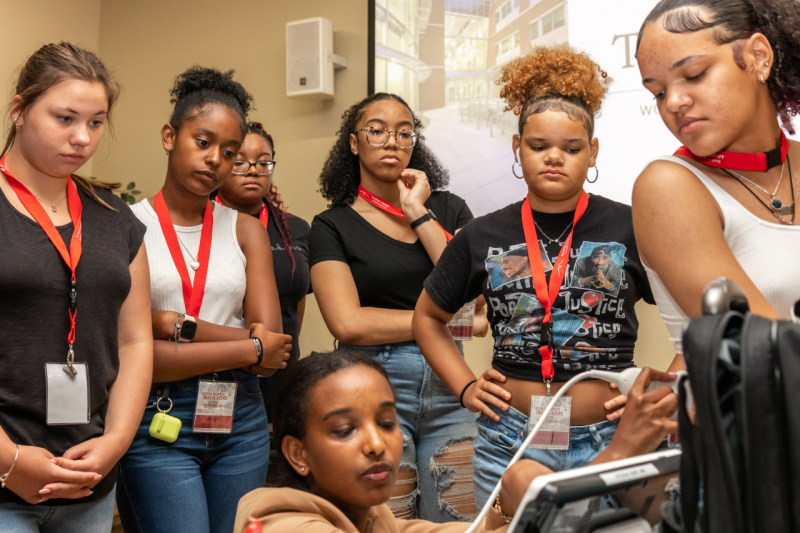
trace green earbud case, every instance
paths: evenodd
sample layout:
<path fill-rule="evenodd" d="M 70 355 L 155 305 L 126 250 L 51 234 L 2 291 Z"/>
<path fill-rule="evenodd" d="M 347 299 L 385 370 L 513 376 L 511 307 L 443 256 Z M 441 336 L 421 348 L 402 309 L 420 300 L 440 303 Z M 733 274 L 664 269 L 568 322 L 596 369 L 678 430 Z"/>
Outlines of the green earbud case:
<path fill-rule="evenodd" d="M 163 412 L 157 412 L 154 416 L 149 429 L 149 434 L 154 438 L 162 440 L 169 443 L 175 442 L 179 436 L 179 432 L 182 426 L 180 419 L 171 416 Z"/>

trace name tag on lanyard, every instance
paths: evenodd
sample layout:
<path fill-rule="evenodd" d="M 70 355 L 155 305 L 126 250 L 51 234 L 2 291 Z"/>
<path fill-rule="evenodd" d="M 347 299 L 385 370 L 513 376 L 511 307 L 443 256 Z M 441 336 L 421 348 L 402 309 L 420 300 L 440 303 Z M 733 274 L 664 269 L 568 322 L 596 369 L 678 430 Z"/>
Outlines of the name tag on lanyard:
<path fill-rule="evenodd" d="M 65 371 L 63 363 L 45 363 L 46 385 L 46 413 L 47 425 L 71 425 L 88 424 L 90 412 L 88 366 L 84 363 L 73 363 L 74 375 Z"/>
<path fill-rule="evenodd" d="M 237 382 L 223 382 L 200 380 L 199 382 L 194 419 L 193 433 L 231 433 L 233 420 L 237 388 Z"/>
<path fill-rule="evenodd" d="M 546 417 L 545 421 L 530 444 L 528 448 L 537 449 L 569 450 L 569 446 L 571 407 L 571 397 L 564 396 L 559 399 Z M 530 432 L 545 413 L 546 408 L 553 399 L 548 396 L 532 396 L 529 416 L 528 431 Z"/>
<path fill-rule="evenodd" d="M 461 341 L 468 341 L 472 340 L 475 309 L 476 305 L 475 300 L 469 302 L 459 309 L 448 324 L 449 329 L 454 340 Z"/>

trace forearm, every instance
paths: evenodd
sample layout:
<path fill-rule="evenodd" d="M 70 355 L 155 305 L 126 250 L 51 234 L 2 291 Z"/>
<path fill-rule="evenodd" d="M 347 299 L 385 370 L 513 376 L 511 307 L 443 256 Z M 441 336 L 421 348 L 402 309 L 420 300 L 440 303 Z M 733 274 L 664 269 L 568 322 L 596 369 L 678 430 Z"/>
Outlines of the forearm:
<path fill-rule="evenodd" d="M 245 340 L 196 343 L 178 343 L 177 348 L 174 341 L 154 340 L 154 368 L 152 382 L 161 383 L 186 379 L 200 375 L 252 366 L 258 361 L 254 343 L 250 338 Z"/>
<path fill-rule="evenodd" d="M 414 311 L 397 310 L 365 307 L 358 308 L 345 310 L 338 308 L 334 310 L 339 316 L 328 318 L 323 311 L 323 317 L 329 329 L 334 335 L 338 341 L 358 346 L 369 346 L 379 344 L 389 344 L 414 340 L 411 324 Z"/>
<path fill-rule="evenodd" d="M 104 435 L 114 437 L 118 442 L 122 452 L 128 448 L 133 439 L 141 421 L 152 382 L 153 366 L 153 345 L 149 340 L 120 347 L 119 353 L 120 365 L 117 377 L 109 392 L 109 402 L 105 422 L 105 428 Z"/>
<path fill-rule="evenodd" d="M 670 365 L 667 370 L 667 372 L 674 373 L 685 370 L 685 366 L 683 358 L 681 354 L 676 353 L 675 357 Z"/>
<path fill-rule="evenodd" d="M 415 231 L 432 262 L 436 265 L 447 244 L 447 240 L 441 227 L 434 220 L 430 220 L 416 227 Z"/>
<path fill-rule="evenodd" d="M 243 340 L 249 338 L 249 329 L 224 326 L 205 321 L 193 316 L 197 325 L 196 331 L 192 341 L 197 343 L 210 342 L 232 341 Z M 153 337 L 157 340 L 167 340 L 172 339 L 175 332 L 176 323 L 180 314 L 173 311 L 156 311 L 152 313 L 153 329 Z M 181 317 L 180 324 L 182 325 L 187 320 Z"/>
<path fill-rule="evenodd" d="M 432 369 L 456 398 L 459 398 L 466 384 L 477 379 L 459 351 L 446 323 L 439 318 L 428 316 L 418 308 L 413 319 L 413 331 L 421 352 Z"/>

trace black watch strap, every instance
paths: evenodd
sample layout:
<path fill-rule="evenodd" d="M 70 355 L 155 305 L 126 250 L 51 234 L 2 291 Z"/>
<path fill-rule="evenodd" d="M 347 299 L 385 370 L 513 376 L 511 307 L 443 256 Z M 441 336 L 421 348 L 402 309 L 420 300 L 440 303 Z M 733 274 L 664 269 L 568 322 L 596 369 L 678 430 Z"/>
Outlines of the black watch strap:
<path fill-rule="evenodd" d="M 414 230 L 419 226 L 429 220 L 437 220 L 435 214 L 428 208 L 428 212 L 414 221 L 410 225 L 411 229 Z"/>

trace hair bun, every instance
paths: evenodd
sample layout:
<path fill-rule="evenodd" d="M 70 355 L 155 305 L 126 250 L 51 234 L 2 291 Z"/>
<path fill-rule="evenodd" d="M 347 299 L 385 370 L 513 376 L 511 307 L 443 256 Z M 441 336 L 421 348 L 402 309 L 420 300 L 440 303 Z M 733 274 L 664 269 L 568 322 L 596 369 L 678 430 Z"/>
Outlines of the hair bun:
<path fill-rule="evenodd" d="M 176 104 L 191 94 L 200 91 L 212 91 L 230 95 L 238 102 L 245 117 L 252 107 L 252 96 L 245 90 L 241 84 L 233 80 L 234 70 L 223 72 L 218 70 L 195 65 L 176 77 L 174 86 L 170 93 L 172 97 L 169 103 Z"/>
<path fill-rule="evenodd" d="M 528 101 L 551 95 L 559 95 L 578 101 L 594 114 L 598 113 L 612 80 L 586 53 L 577 51 L 569 45 L 539 46 L 529 54 L 514 60 L 504 66 L 501 77 L 496 83 L 503 86 L 499 96 L 507 101 L 506 111 L 513 110 L 518 116 Z"/>

